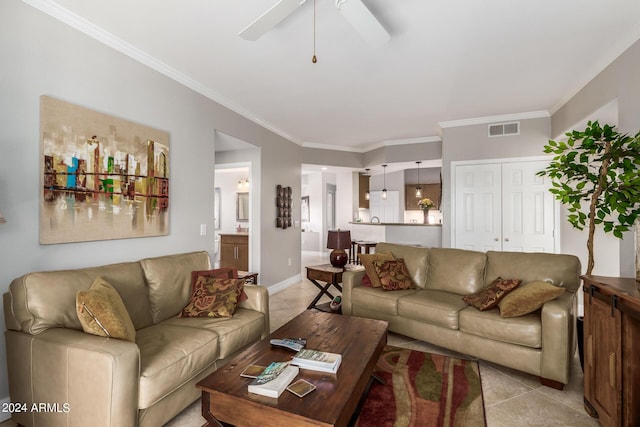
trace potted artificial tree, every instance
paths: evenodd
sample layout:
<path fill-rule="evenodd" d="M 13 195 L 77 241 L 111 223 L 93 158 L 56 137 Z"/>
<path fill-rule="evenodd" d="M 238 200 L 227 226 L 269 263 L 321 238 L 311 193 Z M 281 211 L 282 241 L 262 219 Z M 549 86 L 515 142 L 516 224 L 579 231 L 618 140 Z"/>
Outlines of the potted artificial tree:
<path fill-rule="evenodd" d="M 591 274 L 594 267 L 594 234 L 596 225 L 602 225 L 604 232 L 611 232 L 619 239 L 634 224 L 640 213 L 640 132 L 633 137 L 619 133 L 614 127 L 606 124 L 602 127 L 596 122 L 588 122 L 585 131 L 573 131 L 566 134 L 568 138 L 567 143 L 550 140 L 544 148 L 545 153 L 553 153 L 555 156 L 547 168 L 537 174 L 541 176 L 547 176 L 551 179 L 552 187 L 549 191 L 566 206 L 569 212 L 568 219 L 572 226 L 580 230 L 588 228 L 587 248 L 588 252 L 588 261 L 586 274 Z M 583 319 L 578 317 L 577 327 L 580 362 L 584 364 L 583 347 Z"/>
<path fill-rule="evenodd" d="M 566 134 L 568 138 L 567 143 L 550 140 L 544 148 L 544 153 L 553 153 L 555 156 L 547 168 L 537 174 L 541 176 L 547 176 L 551 179 L 552 187 L 549 191 L 566 206 L 569 212 L 568 219 L 572 226 L 580 230 L 588 228 L 587 248 L 589 253 L 586 274 L 591 274 L 594 267 L 594 234 L 596 225 L 602 225 L 604 232 L 612 232 L 614 236 L 621 239 L 624 232 L 631 228 L 640 214 L 640 131 L 634 137 L 619 133 L 614 126 L 605 124 L 602 128 L 597 121 L 590 121 L 584 131 L 573 131 Z"/>

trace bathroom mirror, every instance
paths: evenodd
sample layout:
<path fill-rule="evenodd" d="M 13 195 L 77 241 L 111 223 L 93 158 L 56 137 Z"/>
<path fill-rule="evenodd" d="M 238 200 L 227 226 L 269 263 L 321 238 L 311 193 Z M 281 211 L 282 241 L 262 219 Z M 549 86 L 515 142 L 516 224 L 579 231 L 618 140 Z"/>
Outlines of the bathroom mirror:
<path fill-rule="evenodd" d="M 249 219 L 249 192 L 244 192 L 242 193 L 236 193 L 236 220 L 242 222 L 247 222 Z"/>

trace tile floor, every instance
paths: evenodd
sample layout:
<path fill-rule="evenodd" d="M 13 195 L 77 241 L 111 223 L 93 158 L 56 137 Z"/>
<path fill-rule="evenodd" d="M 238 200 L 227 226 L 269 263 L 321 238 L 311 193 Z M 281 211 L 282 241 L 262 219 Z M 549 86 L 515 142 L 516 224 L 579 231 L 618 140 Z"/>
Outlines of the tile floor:
<path fill-rule="evenodd" d="M 595 426 L 600 425 L 585 413 L 582 402 L 583 377 L 577 353 L 572 368 L 571 382 L 561 391 L 542 386 L 537 377 L 480 360 L 479 361 L 488 427 L 563 426 L 574 426 L 578 427 Z M 317 288 L 304 278 L 302 281 L 270 297 L 271 331 L 275 330 L 304 310 L 316 294 Z M 168 423 L 164 427 L 194 427 L 203 425 L 205 421 L 200 414 L 200 402 L 197 401 Z M 433 345 L 396 334 L 390 333 L 387 341 L 391 345 L 456 356 L 457 354 Z M 305 254 L 303 258 L 303 266 L 328 263 L 328 256 L 321 256 Z M 13 422 L 0 423 L 0 427 L 15 427 Z M 324 297 L 320 302 L 329 302 L 328 298 Z M 306 275 L 303 267 L 302 278 Z"/>

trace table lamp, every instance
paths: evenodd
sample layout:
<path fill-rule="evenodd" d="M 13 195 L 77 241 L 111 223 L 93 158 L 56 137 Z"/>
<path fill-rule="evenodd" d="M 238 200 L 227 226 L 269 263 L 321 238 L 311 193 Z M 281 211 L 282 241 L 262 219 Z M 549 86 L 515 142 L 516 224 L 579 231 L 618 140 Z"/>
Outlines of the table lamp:
<path fill-rule="evenodd" d="M 344 251 L 351 246 L 350 230 L 337 230 L 332 230 L 328 231 L 327 246 L 328 249 L 333 249 L 330 255 L 330 261 L 332 266 L 339 268 L 343 267 L 347 264 L 348 258 L 348 254 Z"/>

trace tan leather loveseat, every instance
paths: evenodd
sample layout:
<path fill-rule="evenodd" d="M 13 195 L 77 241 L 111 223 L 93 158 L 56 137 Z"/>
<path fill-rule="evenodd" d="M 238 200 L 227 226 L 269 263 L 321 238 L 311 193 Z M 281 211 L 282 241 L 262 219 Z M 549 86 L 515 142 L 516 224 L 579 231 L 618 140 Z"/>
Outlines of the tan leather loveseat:
<path fill-rule="evenodd" d="M 570 369 L 576 346 L 575 326 L 576 292 L 580 284 L 580 260 L 572 255 L 505 252 L 480 252 L 440 248 L 422 248 L 379 242 L 375 252 L 391 252 L 395 258 L 403 258 L 417 290 L 385 291 L 381 289 L 361 286 L 364 271 L 346 271 L 343 275 L 343 313 L 388 321 L 391 331 L 502 365 L 539 376 L 544 384 L 560 388 L 569 381 Z M 497 308 L 486 311 L 479 311 L 462 300 L 462 296 L 480 291 L 498 277 L 505 279 L 522 279 L 524 283 L 538 280 L 547 281 L 567 289 L 560 297 L 544 304 L 541 310 L 520 317 L 502 318 Z"/>
<path fill-rule="evenodd" d="M 177 318 L 191 296 L 191 272 L 210 269 L 208 252 L 194 252 L 84 269 L 30 273 L 14 280 L 4 298 L 8 370 L 11 402 L 25 404 L 26 411 L 13 413 L 14 421 L 26 426 L 73 426 L 92 427 L 161 426 L 198 398 L 200 394 L 194 384 L 217 369 L 236 352 L 269 334 L 268 292 L 262 286 L 244 286 L 249 299 L 240 303 L 232 318 Z M 136 343 L 83 333 L 76 313 L 75 300 L 77 291 L 88 289 L 96 277 L 103 277 L 119 292 L 136 329 Z M 31 411 L 34 404 L 51 404 L 40 411 Z"/>

